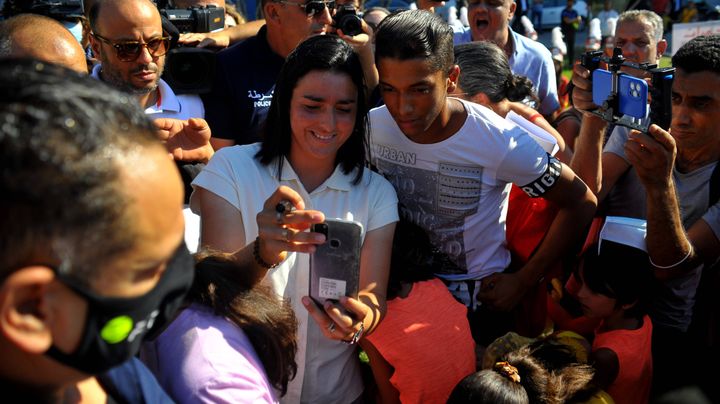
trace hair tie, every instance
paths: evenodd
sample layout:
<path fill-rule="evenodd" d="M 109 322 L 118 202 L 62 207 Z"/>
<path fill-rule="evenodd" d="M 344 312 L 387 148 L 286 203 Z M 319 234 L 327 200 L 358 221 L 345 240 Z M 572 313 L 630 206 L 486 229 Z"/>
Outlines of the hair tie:
<path fill-rule="evenodd" d="M 517 368 L 513 366 L 506 361 L 496 362 L 494 366 L 494 370 L 513 381 L 513 382 L 520 383 L 521 378 L 520 377 Z"/>

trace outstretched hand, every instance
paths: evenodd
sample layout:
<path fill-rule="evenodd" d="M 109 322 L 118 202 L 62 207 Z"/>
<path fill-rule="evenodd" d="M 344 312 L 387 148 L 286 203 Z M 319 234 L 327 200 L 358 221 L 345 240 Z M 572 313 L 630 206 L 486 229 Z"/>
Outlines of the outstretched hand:
<path fill-rule="evenodd" d="M 228 47 L 230 43 L 230 38 L 228 34 L 224 29 L 222 31 L 206 33 L 184 33 L 180 35 L 178 42 L 190 46 L 194 46 L 198 48 L 203 48 L 207 47 L 214 48 L 220 48 L 220 49 Z"/>
<path fill-rule="evenodd" d="M 175 161 L 207 163 L 214 153 L 214 151 L 210 143 L 211 131 L 208 124 L 204 119 L 194 118 L 187 120 L 183 120 L 168 118 L 159 118 L 154 120 L 158 136 L 165 144 L 168 151 Z"/>

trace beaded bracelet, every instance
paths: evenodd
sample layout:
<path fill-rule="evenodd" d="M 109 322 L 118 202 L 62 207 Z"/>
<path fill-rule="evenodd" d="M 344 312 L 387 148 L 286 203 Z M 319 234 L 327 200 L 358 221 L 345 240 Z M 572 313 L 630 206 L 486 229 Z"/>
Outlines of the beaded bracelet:
<path fill-rule="evenodd" d="M 270 264 L 263 260 L 259 253 L 259 245 L 260 241 L 259 236 L 255 239 L 253 249 L 253 256 L 255 260 L 258 265 L 265 269 L 271 269 L 277 267 L 280 263 Z"/>

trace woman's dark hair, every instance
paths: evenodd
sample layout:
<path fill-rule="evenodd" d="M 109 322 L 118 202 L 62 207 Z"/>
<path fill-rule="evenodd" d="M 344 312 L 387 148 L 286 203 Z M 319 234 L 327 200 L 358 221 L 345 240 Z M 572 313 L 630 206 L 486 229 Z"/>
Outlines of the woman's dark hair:
<path fill-rule="evenodd" d="M 513 74 L 511 70 L 506 56 L 502 49 L 495 44 L 487 41 L 477 41 L 458 45 L 454 47 L 455 63 L 460 66 L 459 87 L 470 97 L 474 96 L 479 93 L 483 93 L 487 95 L 491 102 L 496 103 L 505 99 L 514 102 L 530 98 L 538 101 L 533 91 L 533 83 L 526 77 Z"/>
<path fill-rule="evenodd" d="M 547 367 L 539 357 L 541 350 L 544 355 L 553 355 L 547 351 L 556 347 L 545 348 L 544 344 L 548 342 L 543 340 L 537 344 L 525 346 L 509 353 L 490 369 L 486 369 L 467 376 L 454 388 L 447 402 L 451 404 L 477 403 L 482 404 L 517 404 L 540 403 L 556 404 L 586 400 L 595 389 L 590 383 L 595 372 L 591 366 L 574 362 L 569 362 L 554 369 Z"/>
<path fill-rule="evenodd" d="M 368 109 L 365 93 L 366 89 L 362 67 L 358 56 L 346 42 L 334 35 L 319 35 L 308 38 L 297 46 L 287 58 L 279 74 L 275 87 L 273 97 L 264 128 L 262 146 L 256 156 L 262 164 L 267 165 L 280 156 L 289 157 L 292 134 L 290 118 L 291 101 L 295 87 L 300 80 L 309 73 L 315 71 L 327 71 L 347 74 L 357 88 L 357 113 L 353 133 L 338 150 L 335 163 L 340 165 L 345 175 L 358 168 L 358 171 L 353 183 L 357 184 L 362 177 L 367 155 L 367 115 Z M 278 159 L 278 177 L 282 171 L 282 159 Z"/>
<path fill-rule="evenodd" d="M 582 279 L 591 291 L 616 299 L 618 305 L 635 303 L 636 304 L 625 312 L 626 317 L 642 318 L 646 311 L 647 292 L 652 281 L 653 277 L 648 255 L 645 251 L 626 245 L 606 240 L 602 241 L 599 255 L 597 244 L 592 244 L 582 256 L 578 271 L 582 269 Z"/>
<path fill-rule="evenodd" d="M 377 63 L 384 58 L 389 58 L 401 60 L 425 59 L 434 72 L 443 71 L 447 75 L 453 66 L 453 30 L 439 15 L 422 10 L 404 10 L 394 12 L 383 20 L 378 26 L 375 36 L 375 58 Z"/>
<path fill-rule="evenodd" d="M 267 286 L 255 283 L 255 279 L 250 270 L 237 266 L 231 255 L 207 250 L 203 250 L 196 255 L 196 275 L 192 286 L 187 296 L 187 300 L 211 308 L 216 315 L 226 317 L 243 330 L 252 344 L 263 365 L 270 383 L 284 396 L 287 391 L 288 382 L 295 376 L 297 369 L 295 358 L 297 347 L 296 337 L 297 319 L 288 301 L 282 300 Z"/>

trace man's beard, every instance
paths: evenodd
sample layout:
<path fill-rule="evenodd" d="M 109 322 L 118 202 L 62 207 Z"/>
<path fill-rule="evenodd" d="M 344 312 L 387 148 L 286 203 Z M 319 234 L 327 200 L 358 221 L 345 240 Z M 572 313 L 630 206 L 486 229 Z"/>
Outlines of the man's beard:
<path fill-rule="evenodd" d="M 105 82 L 113 87 L 129 94 L 139 96 L 149 94 L 157 89 L 158 83 L 163 71 L 157 64 L 153 63 L 146 65 L 141 65 L 132 70 L 130 74 L 145 70 L 149 70 L 156 73 L 157 77 L 153 85 L 149 87 L 140 88 L 136 87 L 131 83 L 124 80 L 119 72 L 112 68 L 108 61 L 102 60 L 101 78 Z"/>

